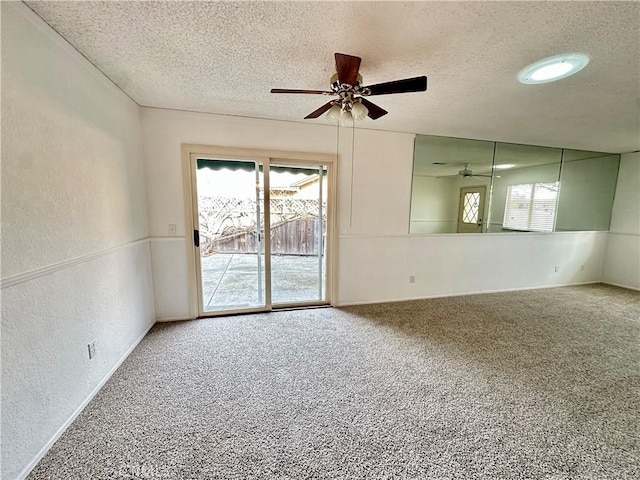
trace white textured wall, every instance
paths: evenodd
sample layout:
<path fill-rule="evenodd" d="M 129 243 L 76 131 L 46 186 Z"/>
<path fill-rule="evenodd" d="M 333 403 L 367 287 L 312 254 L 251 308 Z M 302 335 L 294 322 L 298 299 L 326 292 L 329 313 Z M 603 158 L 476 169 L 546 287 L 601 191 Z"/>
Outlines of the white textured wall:
<path fill-rule="evenodd" d="M 605 282 L 640 290 L 640 151 L 621 155 L 620 166 L 608 238 L 604 268 L 603 278 Z"/>
<path fill-rule="evenodd" d="M 412 235 L 345 236 L 341 240 L 339 279 L 341 287 L 340 297 L 342 304 L 352 304 L 509 290 L 545 287 L 600 281 L 607 236 L 606 232 L 570 233 L 532 233 Z M 409 283 L 409 276 L 414 276 L 416 283 Z"/>
<path fill-rule="evenodd" d="M 2 479 L 12 480 L 24 475 L 97 388 L 154 322 L 144 174 L 139 108 L 25 6 L 16 2 L 2 2 L 2 225 Z M 89 362 L 86 345 L 94 339 L 97 345 L 97 357 Z"/>
<path fill-rule="evenodd" d="M 349 141 L 351 130 L 345 129 L 341 135 L 341 153 L 338 171 L 338 193 L 339 259 L 336 304 L 381 301 L 475 292 L 560 285 L 570 283 L 595 282 L 601 279 L 606 233 L 458 235 L 409 235 L 413 142 L 413 135 L 357 129 L 353 166 Z M 186 143 L 331 153 L 336 149 L 335 127 L 312 124 L 302 124 L 142 108 L 142 116 L 149 181 L 150 230 L 153 236 L 152 249 L 156 310 L 159 319 L 187 318 L 189 314 L 186 261 L 188 239 L 184 237 L 184 216 L 180 145 Z M 166 238 L 167 226 L 171 223 L 178 224 L 180 238 Z M 409 284 L 409 274 L 417 277 L 414 284 Z"/>

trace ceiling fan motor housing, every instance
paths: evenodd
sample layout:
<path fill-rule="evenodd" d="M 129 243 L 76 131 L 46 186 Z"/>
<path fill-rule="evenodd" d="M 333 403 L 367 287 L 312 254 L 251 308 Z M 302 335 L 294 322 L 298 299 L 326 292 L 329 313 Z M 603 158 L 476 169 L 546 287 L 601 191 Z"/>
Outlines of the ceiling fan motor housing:
<path fill-rule="evenodd" d="M 336 92 L 340 90 L 341 85 L 339 81 L 339 77 L 337 72 L 331 77 L 330 82 L 330 88 L 334 91 Z M 354 86 L 361 86 L 363 82 L 363 78 L 361 74 L 357 74 L 357 80 Z M 348 84 L 343 84 L 346 85 Z"/>
<path fill-rule="evenodd" d="M 354 85 L 352 85 L 345 83 L 340 84 L 338 73 L 335 73 L 330 80 L 330 88 L 339 98 L 331 102 L 340 106 L 344 111 L 351 111 L 354 103 L 361 102 L 360 97 L 356 97 L 356 95 L 367 95 L 370 93 L 368 89 L 362 87 L 363 78 L 361 74 L 357 74 L 357 79 Z"/>

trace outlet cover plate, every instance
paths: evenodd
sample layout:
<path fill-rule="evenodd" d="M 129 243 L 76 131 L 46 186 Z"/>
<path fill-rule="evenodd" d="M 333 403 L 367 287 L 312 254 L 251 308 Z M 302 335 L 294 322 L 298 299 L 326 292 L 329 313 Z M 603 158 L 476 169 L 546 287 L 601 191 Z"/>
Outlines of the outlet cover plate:
<path fill-rule="evenodd" d="M 89 359 L 93 359 L 96 355 L 96 344 L 95 340 L 88 344 L 88 349 Z"/>

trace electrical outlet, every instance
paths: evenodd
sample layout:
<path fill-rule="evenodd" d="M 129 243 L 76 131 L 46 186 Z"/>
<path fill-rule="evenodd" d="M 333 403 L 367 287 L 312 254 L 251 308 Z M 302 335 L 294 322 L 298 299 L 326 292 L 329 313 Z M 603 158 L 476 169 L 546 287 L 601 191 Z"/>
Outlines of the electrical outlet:
<path fill-rule="evenodd" d="M 409 283 L 415 283 L 415 276 L 411 275 L 409 278 Z"/>
<path fill-rule="evenodd" d="M 169 224 L 168 227 L 168 232 L 170 236 L 175 236 L 177 232 L 176 225 L 174 224 Z"/>
<path fill-rule="evenodd" d="M 96 355 L 96 341 L 94 340 L 88 344 L 88 347 L 89 359 L 93 359 Z"/>
<path fill-rule="evenodd" d="M 582 265 L 581 266 L 580 270 L 583 271 L 584 271 L 585 265 L 584 264 Z"/>

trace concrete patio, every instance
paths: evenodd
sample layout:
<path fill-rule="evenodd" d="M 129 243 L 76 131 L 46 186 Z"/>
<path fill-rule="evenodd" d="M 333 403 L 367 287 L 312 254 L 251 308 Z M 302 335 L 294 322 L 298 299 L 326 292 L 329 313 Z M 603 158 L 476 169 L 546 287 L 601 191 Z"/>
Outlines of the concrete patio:
<path fill-rule="evenodd" d="M 264 305 L 264 290 L 259 296 L 258 285 L 258 267 L 256 254 L 214 254 L 201 259 L 204 306 L 206 311 L 236 310 Z M 314 256 L 292 255 L 272 255 L 272 304 L 308 302 L 317 302 L 321 300 L 319 289 L 318 258 Z M 264 256 L 261 260 L 262 268 L 262 289 L 264 289 Z M 323 286 L 326 277 L 323 264 Z M 323 297 L 326 295 L 323 288 Z"/>

